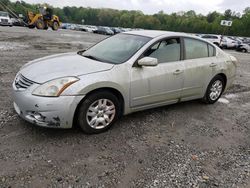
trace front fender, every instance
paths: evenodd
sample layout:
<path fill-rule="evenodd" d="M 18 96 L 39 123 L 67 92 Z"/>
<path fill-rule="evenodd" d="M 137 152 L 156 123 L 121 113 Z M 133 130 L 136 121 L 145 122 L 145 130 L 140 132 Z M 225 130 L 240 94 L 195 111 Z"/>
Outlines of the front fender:
<path fill-rule="evenodd" d="M 124 100 L 124 113 L 126 114 L 129 108 L 128 103 L 129 105 L 129 93 L 130 85 L 129 80 L 128 78 L 121 75 L 116 74 L 111 71 L 105 71 L 103 72 L 95 73 L 87 75 L 81 76 L 79 81 L 73 84 L 65 90 L 62 94 L 64 96 L 75 96 L 80 95 L 84 96 L 93 91 L 98 89 L 107 88 L 113 89 L 119 92 L 122 96 Z"/>

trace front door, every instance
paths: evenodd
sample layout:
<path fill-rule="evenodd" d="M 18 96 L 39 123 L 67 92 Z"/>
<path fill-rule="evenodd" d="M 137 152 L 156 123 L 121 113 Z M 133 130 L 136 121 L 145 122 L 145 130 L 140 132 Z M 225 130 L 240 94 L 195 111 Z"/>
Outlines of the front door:
<path fill-rule="evenodd" d="M 184 65 L 181 59 L 181 46 L 179 38 L 168 39 L 162 40 L 158 42 L 145 52 L 142 57 L 148 56 L 149 57 L 157 58 L 159 64 L 154 67 L 147 67 L 145 66 L 141 67 L 137 66 L 132 68 L 131 78 L 130 97 L 130 106 L 133 108 L 144 106 L 156 105 L 157 103 L 172 102 L 177 102 L 180 97 L 184 79 Z"/>

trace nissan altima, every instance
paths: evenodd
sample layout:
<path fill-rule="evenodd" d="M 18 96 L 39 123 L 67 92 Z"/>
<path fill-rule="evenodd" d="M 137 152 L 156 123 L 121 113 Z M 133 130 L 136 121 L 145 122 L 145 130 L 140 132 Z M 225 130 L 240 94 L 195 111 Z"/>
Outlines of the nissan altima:
<path fill-rule="evenodd" d="M 87 49 L 74 53 L 59 54 L 35 60 L 25 64 L 17 74 L 13 83 L 14 108 L 20 117 L 38 126 L 56 128 L 70 128 L 74 125 L 79 125 L 84 132 L 90 134 L 99 133 L 105 131 L 111 127 L 119 117 L 134 112 L 189 100 L 201 99 L 208 104 L 214 104 L 232 84 L 235 78 L 237 62 L 236 58 L 226 53 L 210 42 L 187 34 L 161 31 L 148 31 L 143 30 L 122 33 L 106 39 Z"/>

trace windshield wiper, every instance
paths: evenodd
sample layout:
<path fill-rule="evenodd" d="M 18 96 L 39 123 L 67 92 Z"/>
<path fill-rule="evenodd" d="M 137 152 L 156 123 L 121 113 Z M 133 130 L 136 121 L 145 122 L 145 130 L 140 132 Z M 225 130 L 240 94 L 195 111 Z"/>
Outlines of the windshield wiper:
<path fill-rule="evenodd" d="M 105 63 L 113 64 L 117 64 L 117 63 L 105 60 L 97 58 L 97 57 L 90 55 L 85 55 L 81 54 L 84 52 L 79 51 L 77 54 L 90 59 Z"/>
<path fill-rule="evenodd" d="M 81 55 L 84 57 L 94 60 L 100 61 L 101 60 L 93 56 L 89 55 Z"/>

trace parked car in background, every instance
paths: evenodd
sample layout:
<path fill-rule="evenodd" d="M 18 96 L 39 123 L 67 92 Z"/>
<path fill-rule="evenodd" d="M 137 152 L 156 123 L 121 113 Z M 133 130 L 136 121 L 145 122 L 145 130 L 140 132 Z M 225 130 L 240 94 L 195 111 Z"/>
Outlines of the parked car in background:
<path fill-rule="evenodd" d="M 123 31 L 121 29 L 114 27 L 110 29 L 114 32 L 114 34 L 122 33 L 121 32 Z"/>
<path fill-rule="evenodd" d="M 90 25 L 86 25 L 86 27 L 90 30 L 88 31 L 93 32 L 97 30 L 98 28 L 95 26 Z"/>
<path fill-rule="evenodd" d="M 84 25 L 77 25 L 76 30 L 78 31 L 89 32 L 89 29 Z"/>
<path fill-rule="evenodd" d="M 22 19 L 12 18 L 11 19 L 12 25 L 15 26 L 22 26 L 22 27 L 26 26 L 26 25 Z"/>
<path fill-rule="evenodd" d="M 236 50 L 239 51 L 246 53 L 246 52 L 250 52 L 250 43 L 248 44 L 243 43 L 241 44 L 240 44 Z"/>
<path fill-rule="evenodd" d="M 106 27 L 101 27 L 101 26 L 96 29 L 98 30 L 93 31 L 94 33 L 108 35 L 114 35 L 114 33 L 110 28 Z"/>
<path fill-rule="evenodd" d="M 79 27 L 75 24 L 70 24 L 70 28 L 68 29 L 73 30 L 77 30 L 78 28 Z"/>
<path fill-rule="evenodd" d="M 244 42 L 238 37 L 233 37 L 232 39 L 236 41 L 237 43 L 236 49 L 237 48 Z M 229 36 L 229 38 L 230 38 L 230 37 Z"/>
<path fill-rule="evenodd" d="M 12 27 L 13 25 L 13 24 L 10 17 L 8 12 L 6 12 L 0 11 L 0 25 L 4 26 L 8 26 Z"/>
<path fill-rule="evenodd" d="M 62 23 L 62 24 L 61 28 L 64 29 L 70 29 L 71 28 L 71 24 L 67 23 Z"/>
<path fill-rule="evenodd" d="M 223 36 L 221 42 L 220 46 L 222 47 L 220 48 L 235 49 L 237 48 L 239 44 L 238 41 L 235 40 L 231 38 Z"/>
<path fill-rule="evenodd" d="M 250 38 L 243 38 L 242 42 L 248 44 L 250 43 Z"/>
<path fill-rule="evenodd" d="M 103 132 L 110 128 L 120 116 L 134 112 L 194 99 L 202 99 L 205 103 L 214 104 L 232 84 L 235 78 L 237 62 L 236 58 L 226 53 L 211 43 L 196 37 L 181 33 L 158 31 L 144 31 L 134 31 L 118 34 L 108 38 L 88 49 L 74 53 L 61 54 L 34 60 L 23 66 L 16 76 L 13 83 L 13 95 L 15 111 L 24 119 L 29 122 L 40 126 L 54 128 L 71 128 L 74 123 L 79 125 L 83 131 L 90 134 Z"/>
<path fill-rule="evenodd" d="M 217 35 L 214 35 L 207 34 L 203 35 L 200 37 L 209 41 L 218 46 L 220 46 L 221 42 L 221 36 Z"/>

